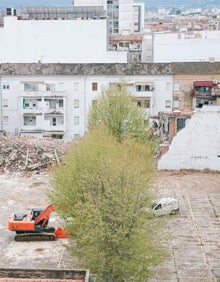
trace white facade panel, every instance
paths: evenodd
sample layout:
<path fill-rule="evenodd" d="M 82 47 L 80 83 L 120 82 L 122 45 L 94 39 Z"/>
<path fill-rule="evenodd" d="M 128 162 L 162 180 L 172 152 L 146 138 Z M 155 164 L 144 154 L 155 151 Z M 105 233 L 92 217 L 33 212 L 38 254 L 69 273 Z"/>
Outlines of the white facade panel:
<path fill-rule="evenodd" d="M 52 63 L 123 63 L 127 62 L 127 52 L 107 52 L 107 19 L 95 20 L 19 20 L 15 17 L 4 17 L 4 27 L 0 29 L 0 63 L 29 63 L 33 62 Z"/>
<path fill-rule="evenodd" d="M 219 51 L 220 47 L 220 31 L 200 31 L 202 32 L 186 33 L 153 33 L 153 62 L 156 63 L 181 62 L 189 62 L 212 61 L 220 61 L 220 55 Z"/>

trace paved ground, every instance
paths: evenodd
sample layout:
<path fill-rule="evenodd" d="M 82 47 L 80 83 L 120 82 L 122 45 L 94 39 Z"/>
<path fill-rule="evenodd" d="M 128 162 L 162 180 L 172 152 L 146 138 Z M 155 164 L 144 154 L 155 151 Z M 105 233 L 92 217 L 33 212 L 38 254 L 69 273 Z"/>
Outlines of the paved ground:
<path fill-rule="evenodd" d="M 178 198 L 180 205 L 180 211 L 178 215 L 169 217 L 167 228 L 172 237 L 171 242 L 166 246 L 170 251 L 171 257 L 159 268 L 154 280 L 153 278 L 150 282 L 159 281 L 199 282 L 220 281 L 220 173 L 200 173 L 184 172 L 180 173 L 164 172 L 159 172 L 155 187 L 163 195 L 174 196 Z"/>
<path fill-rule="evenodd" d="M 220 173 L 201 173 L 183 172 L 179 173 L 167 172 L 159 172 L 155 184 L 155 188 L 159 191 L 162 196 L 174 196 L 178 198 L 180 205 L 180 214 L 171 216 L 167 223 L 167 230 L 165 231 L 171 239 L 170 243 L 164 242 L 170 254 L 170 256 L 161 267 L 159 267 L 154 279 L 148 280 L 151 282 L 162 282 L 166 281 L 173 282 L 199 282 L 220 281 Z M 68 239 L 62 239 L 52 242 L 16 242 L 13 240 L 14 234 L 7 230 L 7 221 L 10 214 L 14 212 L 29 212 L 32 207 L 46 207 L 48 203 L 46 196 L 46 192 L 50 187 L 48 174 L 42 174 L 29 177 L 0 175 L 0 251 L 1 255 L 0 262 L 0 267 L 33 268 L 77 268 L 76 260 L 70 256 L 63 245 L 63 243 L 68 243 Z M 51 225 L 56 226 L 60 224 L 55 212 L 51 217 Z"/>
<path fill-rule="evenodd" d="M 7 229 L 7 225 L 8 217 L 13 213 L 30 213 L 30 210 L 34 207 L 47 207 L 48 203 L 46 193 L 50 186 L 49 183 L 49 176 L 46 174 L 41 174 L 30 177 L 12 176 L 0 175 L 0 252 L 1 256 L 0 261 L 0 267 L 33 268 L 52 268 L 50 269 L 58 268 L 75 269 L 77 268 L 76 261 L 71 257 L 69 255 L 63 244 L 68 243 L 68 239 L 61 239 L 51 242 L 14 242 L 14 232 L 9 232 Z M 60 223 L 55 213 L 52 213 L 50 220 L 51 226 L 59 226 Z"/>

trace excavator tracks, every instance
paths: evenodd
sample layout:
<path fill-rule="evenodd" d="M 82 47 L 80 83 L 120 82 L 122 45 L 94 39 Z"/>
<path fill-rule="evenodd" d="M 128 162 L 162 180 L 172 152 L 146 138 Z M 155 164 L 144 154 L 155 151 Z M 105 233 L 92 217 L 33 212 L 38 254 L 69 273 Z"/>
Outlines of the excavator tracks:
<path fill-rule="evenodd" d="M 16 234 L 14 238 L 15 241 L 18 242 L 36 241 L 53 241 L 57 238 L 56 237 L 54 233 L 41 232 L 43 233 L 30 233 Z"/>

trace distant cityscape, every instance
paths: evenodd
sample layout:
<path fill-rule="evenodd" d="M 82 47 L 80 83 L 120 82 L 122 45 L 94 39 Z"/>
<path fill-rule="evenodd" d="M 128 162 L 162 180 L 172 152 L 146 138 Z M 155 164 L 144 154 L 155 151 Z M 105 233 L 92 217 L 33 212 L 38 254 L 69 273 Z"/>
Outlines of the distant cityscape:
<path fill-rule="evenodd" d="M 178 9 L 183 10 L 181 9 L 197 8 L 208 9 L 206 8 L 220 7 L 220 0 L 177 0 L 179 1 L 173 0 L 156 0 L 152 1 L 146 0 L 135 0 L 135 2 L 144 2 L 145 4 L 146 9 L 156 9 L 161 8 Z M 0 10 L 4 10 L 8 7 L 18 8 L 30 6 L 71 6 L 72 4 L 72 0 L 18 0 L 1 0 L 0 5 Z"/>

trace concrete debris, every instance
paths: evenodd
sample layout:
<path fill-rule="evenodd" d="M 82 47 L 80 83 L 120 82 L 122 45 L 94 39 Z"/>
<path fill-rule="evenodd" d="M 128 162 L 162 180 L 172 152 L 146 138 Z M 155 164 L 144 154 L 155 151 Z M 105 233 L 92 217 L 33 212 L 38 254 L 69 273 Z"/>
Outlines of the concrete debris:
<path fill-rule="evenodd" d="M 33 171 L 37 171 L 48 168 L 60 162 L 64 156 L 67 148 L 70 144 L 70 142 L 63 140 L 58 139 L 46 138 L 41 139 L 34 137 L 8 136 L 0 136 L 0 173 L 10 172 Z"/>

